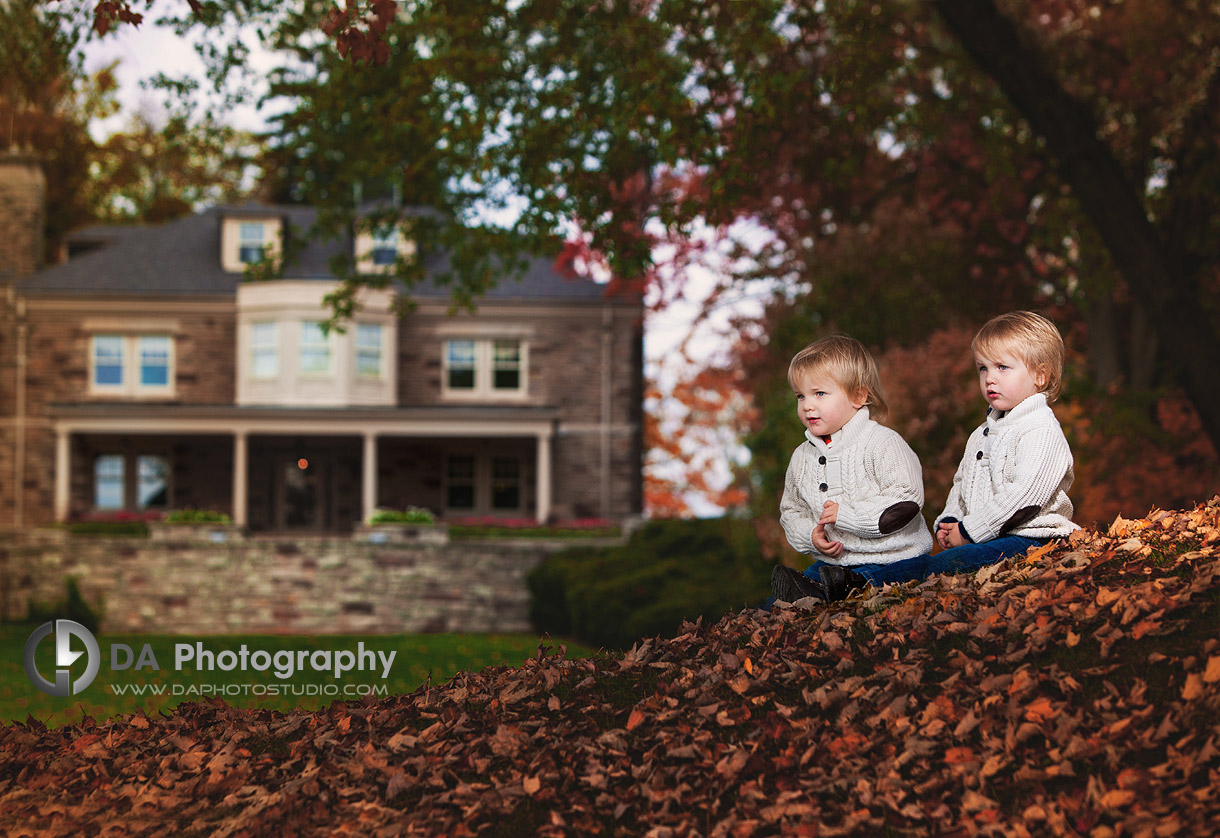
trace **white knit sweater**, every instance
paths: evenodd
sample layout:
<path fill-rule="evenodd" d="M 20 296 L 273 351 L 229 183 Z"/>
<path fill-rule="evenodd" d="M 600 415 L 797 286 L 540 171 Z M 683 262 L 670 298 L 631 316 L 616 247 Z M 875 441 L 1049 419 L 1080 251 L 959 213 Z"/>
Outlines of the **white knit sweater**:
<path fill-rule="evenodd" d="M 870 419 L 868 408 L 861 408 L 837 434 L 833 434 L 830 445 L 807 430 L 806 441 L 794 451 L 788 468 L 780 508 L 780 520 L 790 544 L 800 553 L 815 553 L 811 536 L 827 499 L 839 503 L 837 522 L 825 528 L 828 539 L 843 542 L 844 550 L 836 559 L 820 556 L 827 563 L 846 565 L 889 563 L 931 551 L 932 536 L 920 512 L 924 499 L 921 465 L 916 455 L 898 433 Z"/>
<path fill-rule="evenodd" d="M 985 423 L 974 431 L 968 441 L 944 510 L 937 520 L 956 519 L 974 542 L 988 541 L 1002 535 L 1019 535 L 1038 538 L 1066 536 L 1079 527 L 1071 521 L 1073 505 L 1067 494 L 1074 478 L 1072 453 L 1058 421 L 1041 392 L 1027 398 L 1009 411 L 988 410 Z"/>

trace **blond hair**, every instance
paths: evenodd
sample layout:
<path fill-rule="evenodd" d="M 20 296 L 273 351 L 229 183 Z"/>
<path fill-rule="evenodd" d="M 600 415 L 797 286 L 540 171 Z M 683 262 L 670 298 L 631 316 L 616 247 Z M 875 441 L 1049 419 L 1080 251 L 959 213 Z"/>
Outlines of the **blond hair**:
<path fill-rule="evenodd" d="M 1047 318 L 1029 311 L 1018 311 L 1000 315 L 987 322 L 976 335 L 972 343 L 972 352 L 991 361 L 1001 357 L 1006 351 L 1017 357 L 1030 371 L 1036 381 L 1039 376 L 1043 379 L 1039 384 L 1041 390 L 1052 403 L 1057 397 L 1061 388 L 1065 351 L 1063 339 L 1057 327 Z"/>
<path fill-rule="evenodd" d="M 788 372 L 788 379 L 791 386 L 797 388 L 797 378 L 820 373 L 827 374 L 852 397 L 863 394 L 865 406 L 870 407 L 870 418 L 880 421 L 888 415 L 888 406 L 881 389 L 880 376 L 875 362 L 868 350 L 857 340 L 844 335 L 833 335 L 813 342 L 798 352 L 791 361 Z"/>

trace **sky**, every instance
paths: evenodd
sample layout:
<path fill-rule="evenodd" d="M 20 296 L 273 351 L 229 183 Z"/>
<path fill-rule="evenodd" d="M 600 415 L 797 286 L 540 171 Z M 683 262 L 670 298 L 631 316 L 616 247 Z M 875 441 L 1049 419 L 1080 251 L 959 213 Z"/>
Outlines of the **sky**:
<path fill-rule="evenodd" d="M 115 72 L 119 83 L 119 98 L 125 111 L 157 113 L 161 106 L 157 94 L 143 89 L 141 85 L 160 73 L 173 76 L 188 75 L 203 79 L 205 66 L 194 50 L 193 40 L 179 36 L 168 28 L 154 25 L 155 14 L 147 14 L 144 22 L 138 26 L 117 25 L 101 38 L 94 37 L 85 46 L 85 68 L 87 72 L 94 72 L 114 61 L 119 62 Z M 235 110 L 227 120 L 236 127 L 251 130 L 263 128 L 265 123 L 254 107 L 244 106 Z M 95 138 L 102 138 L 123 127 L 124 114 L 120 114 L 93 127 Z M 256 68 L 271 69 L 272 53 L 255 49 L 252 53 L 251 64 Z M 179 0 L 163 0 L 156 8 L 166 9 Z"/>

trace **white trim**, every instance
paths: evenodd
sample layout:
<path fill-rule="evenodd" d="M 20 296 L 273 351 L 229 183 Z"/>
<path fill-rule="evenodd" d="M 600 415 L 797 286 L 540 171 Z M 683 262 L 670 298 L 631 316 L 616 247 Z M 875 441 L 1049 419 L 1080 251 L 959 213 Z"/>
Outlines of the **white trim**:
<path fill-rule="evenodd" d="M 378 439 L 376 435 L 371 433 L 365 433 L 363 440 L 362 477 L 362 512 L 361 523 L 368 523 L 378 503 L 377 487 L 378 469 Z"/>
<path fill-rule="evenodd" d="M 536 336 L 537 330 L 533 325 L 516 323 L 476 322 L 462 322 L 442 322 L 431 326 L 423 326 L 420 331 L 429 332 L 445 339 L 519 339 L 523 342 Z"/>
<path fill-rule="evenodd" d="M 118 316 L 110 317 L 86 317 L 81 324 L 81 330 L 92 335 L 98 333 L 121 334 L 141 333 L 146 334 L 163 334 L 171 337 L 184 332 L 180 319 L 175 317 L 157 318 L 151 317 L 129 318 Z"/>
<path fill-rule="evenodd" d="M 367 433 L 391 437 L 534 437 L 551 434 L 554 420 L 550 418 L 493 420 L 451 417 L 419 419 L 403 419 L 347 418 L 341 415 L 312 418 L 300 418 L 269 416 L 247 417 L 226 415 L 222 418 L 205 416 L 191 417 L 142 417 L 102 416 L 86 418 L 62 417 L 52 419 L 52 426 L 57 433 L 105 433 L 139 435 L 165 435 L 192 434 L 213 436 L 240 433 L 270 435 L 363 436 Z"/>
<path fill-rule="evenodd" d="M 233 458 L 231 498 L 232 502 L 231 517 L 235 527 L 244 528 L 248 522 L 248 436 L 243 431 L 233 434 Z"/>

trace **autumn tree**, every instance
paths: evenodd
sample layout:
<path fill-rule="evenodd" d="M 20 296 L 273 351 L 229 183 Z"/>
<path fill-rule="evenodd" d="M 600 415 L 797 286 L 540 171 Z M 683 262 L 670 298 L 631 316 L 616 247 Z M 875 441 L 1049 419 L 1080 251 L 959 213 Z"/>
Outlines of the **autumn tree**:
<path fill-rule="evenodd" d="M 86 160 L 93 146 L 87 128 L 91 107 L 99 102 L 114 80 L 101 77 L 94 87 L 77 91 L 76 83 L 83 78 L 77 48 L 84 33 L 69 14 L 34 0 L 13 0 L 0 4 L 0 147 L 37 151 L 46 173 L 47 199 L 46 260 L 52 261 L 65 234 L 91 217 L 84 191 L 88 176 Z"/>
<path fill-rule="evenodd" d="M 249 135 L 208 116 L 199 119 L 184 110 L 159 114 L 136 113 L 130 116 L 127 125 L 98 144 L 92 155 L 92 166 L 86 194 L 96 220 L 114 223 L 130 222 L 159 223 L 190 213 L 203 206 L 236 201 L 249 190 L 259 152 L 257 142 Z"/>
<path fill-rule="evenodd" d="M 462 286 L 474 293 L 495 276 L 484 257 L 492 245 L 542 252 L 566 234 L 570 256 L 599 260 L 616 276 L 653 281 L 659 241 L 690 236 L 699 224 L 721 232 L 745 218 L 772 232 L 772 239 L 731 282 L 781 278 L 765 336 L 742 343 L 747 368 L 771 371 L 811 330 L 846 329 L 878 349 L 910 349 L 940 329 L 966 329 L 1002 309 L 1052 308 L 1076 346 L 1086 348 L 1094 392 L 1151 393 L 1143 412 L 1152 430 L 1161 429 L 1162 399 L 1180 382 L 1213 441 L 1220 438 L 1220 393 L 1214 386 L 1218 275 L 1216 189 L 1220 81 L 1210 59 L 1220 44 L 1220 16 L 1210 4 L 1077 4 L 1046 0 L 801 4 L 767 0 L 748 3 L 445 2 L 401 6 L 391 22 L 387 3 L 305 4 L 301 15 L 280 15 L 279 43 L 298 49 L 280 151 L 343 187 L 311 194 L 347 213 L 361 154 L 382 150 L 375 173 L 460 222 L 453 240 Z M 257 0 L 216 4 L 232 14 L 271 9 Z M 335 53 L 317 47 L 327 36 L 340 44 Z M 1106 402 L 1085 413 L 1109 419 Z M 750 375 L 756 391 L 775 377 Z"/>

